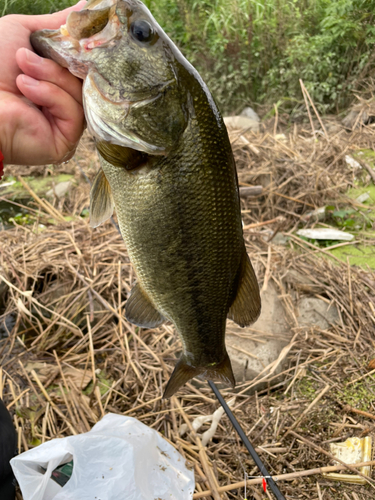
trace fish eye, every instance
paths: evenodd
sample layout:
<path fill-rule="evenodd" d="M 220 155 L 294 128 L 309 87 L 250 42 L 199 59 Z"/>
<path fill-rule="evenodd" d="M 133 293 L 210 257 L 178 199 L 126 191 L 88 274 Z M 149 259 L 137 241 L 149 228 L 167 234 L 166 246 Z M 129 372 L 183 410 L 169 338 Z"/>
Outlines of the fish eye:
<path fill-rule="evenodd" d="M 130 27 L 130 32 L 131 30 L 132 35 L 137 41 L 146 43 L 151 41 L 152 40 L 154 36 L 154 32 L 152 26 L 147 21 L 143 20 L 137 20 L 132 23 Z"/>

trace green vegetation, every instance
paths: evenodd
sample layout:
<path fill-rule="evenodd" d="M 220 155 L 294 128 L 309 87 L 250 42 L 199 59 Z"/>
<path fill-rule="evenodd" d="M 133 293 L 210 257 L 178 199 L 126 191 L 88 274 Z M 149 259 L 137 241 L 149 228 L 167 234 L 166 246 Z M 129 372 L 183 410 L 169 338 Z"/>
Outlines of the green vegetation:
<path fill-rule="evenodd" d="M 322 112 L 337 110 L 348 104 L 352 97 L 352 91 L 360 88 L 370 75 L 375 63 L 374 51 L 375 35 L 375 0 L 269 0 L 144 0 L 157 20 L 200 72 L 210 88 L 223 111 L 232 111 L 253 103 L 277 104 L 288 111 L 298 107 L 303 102 L 298 78 L 303 80 L 314 101 Z M 0 0 L 0 14 L 15 13 L 33 14 L 51 12 L 74 3 L 70 0 Z"/>
<path fill-rule="evenodd" d="M 339 393 L 339 399 L 341 403 L 344 403 L 363 411 L 370 411 L 374 397 L 375 381 L 373 375 L 357 383 L 351 385 L 347 385 L 342 389 L 338 389 Z"/>
<path fill-rule="evenodd" d="M 52 13 L 73 5 L 78 2 L 74 0 L 35 0 L 31 1 L 27 0 L 0 0 L 0 16 L 11 14 L 25 14 L 32 15 Z"/>

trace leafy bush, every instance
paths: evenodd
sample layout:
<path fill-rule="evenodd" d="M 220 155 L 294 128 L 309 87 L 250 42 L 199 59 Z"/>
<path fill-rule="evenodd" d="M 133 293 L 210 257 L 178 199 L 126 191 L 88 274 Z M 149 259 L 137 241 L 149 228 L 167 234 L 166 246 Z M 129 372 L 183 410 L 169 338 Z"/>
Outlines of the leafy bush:
<path fill-rule="evenodd" d="M 186 56 L 198 69 L 209 86 L 223 111 L 238 110 L 247 104 L 260 103 L 284 102 L 288 107 L 302 101 L 299 78 L 303 80 L 315 103 L 322 112 L 340 109 L 348 103 L 352 90 L 358 89 L 366 78 L 370 76 L 375 64 L 375 24 L 374 20 L 375 0 L 266 0 L 144 0 L 157 20 Z M 0 0 L 0 13 L 25 13 L 30 14 L 52 12 L 73 4 L 75 0 Z"/>
<path fill-rule="evenodd" d="M 0 0 L 0 16 L 8 14 L 26 14 L 31 15 L 52 13 L 63 9 L 77 3 L 75 0 L 6 0 Z"/>

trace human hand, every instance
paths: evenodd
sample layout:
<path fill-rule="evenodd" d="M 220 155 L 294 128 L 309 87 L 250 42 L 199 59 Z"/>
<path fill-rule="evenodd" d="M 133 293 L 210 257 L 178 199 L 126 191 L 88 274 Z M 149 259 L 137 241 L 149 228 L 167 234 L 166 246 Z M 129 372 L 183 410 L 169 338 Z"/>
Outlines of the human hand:
<path fill-rule="evenodd" d="M 64 24 L 69 13 L 73 10 L 81 10 L 87 1 L 81 0 L 77 5 L 54 14 L 37 16 L 9 15 L 0 19 L 0 46 L 2 51 L 0 69 L 0 149 L 4 156 L 4 162 L 22 165 L 35 165 L 65 161 L 72 157 L 77 146 L 84 127 L 84 117 L 82 105 L 82 85 L 80 80 L 73 76 L 70 72 L 53 61 L 39 57 L 32 50 L 29 39 L 32 32 L 41 29 L 56 29 Z"/>

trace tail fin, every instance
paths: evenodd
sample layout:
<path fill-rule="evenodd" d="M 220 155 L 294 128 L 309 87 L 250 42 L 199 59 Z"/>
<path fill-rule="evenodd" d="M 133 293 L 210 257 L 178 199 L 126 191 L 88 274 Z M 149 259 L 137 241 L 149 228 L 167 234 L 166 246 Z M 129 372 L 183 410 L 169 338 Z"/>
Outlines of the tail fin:
<path fill-rule="evenodd" d="M 182 386 L 191 379 L 197 376 L 200 376 L 205 379 L 211 379 L 229 384 L 234 388 L 235 386 L 235 380 L 230 360 L 228 355 L 225 351 L 225 356 L 223 360 L 213 366 L 197 367 L 188 364 L 184 355 L 179 359 L 171 376 L 168 382 L 162 398 L 169 398 Z"/>

